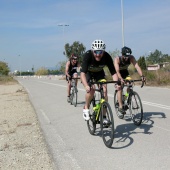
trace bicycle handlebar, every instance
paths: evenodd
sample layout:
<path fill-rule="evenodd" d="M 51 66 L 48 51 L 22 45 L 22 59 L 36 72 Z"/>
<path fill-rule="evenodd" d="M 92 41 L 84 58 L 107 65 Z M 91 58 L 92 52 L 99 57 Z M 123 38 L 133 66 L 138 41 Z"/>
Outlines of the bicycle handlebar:
<path fill-rule="evenodd" d="M 99 85 L 112 83 L 117 83 L 119 81 L 111 81 L 99 82 L 101 81 L 97 82 L 91 81 L 90 84 L 92 85 L 96 84 Z"/>
<path fill-rule="evenodd" d="M 134 80 L 130 80 L 124 79 L 125 82 L 134 83 L 135 82 L 142 81 L 141 89 L 144 85 L 144 82 L 146 85 L 146 82 L 141 80 L 142 79 Z"/>

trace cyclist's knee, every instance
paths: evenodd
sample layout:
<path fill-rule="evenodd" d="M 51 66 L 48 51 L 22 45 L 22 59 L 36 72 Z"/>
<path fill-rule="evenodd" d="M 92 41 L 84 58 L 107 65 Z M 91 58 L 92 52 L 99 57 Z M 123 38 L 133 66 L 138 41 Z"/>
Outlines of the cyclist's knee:
<path fill-rule="evenodd" d="M 115 87 L 115 88 L 117 91 L 121 91 L 122 90 L 121 85 L 116 84 Z"/>

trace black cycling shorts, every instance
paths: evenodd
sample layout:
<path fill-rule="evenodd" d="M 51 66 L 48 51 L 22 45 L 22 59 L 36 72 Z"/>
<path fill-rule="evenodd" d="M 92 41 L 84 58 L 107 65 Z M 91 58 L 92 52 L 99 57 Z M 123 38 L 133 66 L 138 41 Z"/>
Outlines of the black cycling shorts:
<path fill-rule="evenodd" d="M 121 77 L 124 79 L 129 76 L 129 74 L 128 70 L 120 70 Z"/>
<path fill-rule="evenodd" d="M 86 77 L 87 82 L 90 86 L 90 80 L 92 80 L 97 81 L 101 79 L 105 79 L 105 74 L 103 70 L 99 72 L 87 72 Z"/>

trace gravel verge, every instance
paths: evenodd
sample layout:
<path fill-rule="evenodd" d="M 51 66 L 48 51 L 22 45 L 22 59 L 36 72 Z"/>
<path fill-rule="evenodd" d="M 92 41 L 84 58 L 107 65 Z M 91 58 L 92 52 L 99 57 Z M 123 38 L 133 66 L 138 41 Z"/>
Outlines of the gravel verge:
<path fill-rule="evenodd" d="M 41 169 L 48 170 L 54 170 L 54 165 L 44 138 L 34 109 L 29 100 L 28 94 L 19 83 L 15 82 L 15 83 L 3 85 L 0 85 L 0 169 L 5 170 L 37 170 Z"/>

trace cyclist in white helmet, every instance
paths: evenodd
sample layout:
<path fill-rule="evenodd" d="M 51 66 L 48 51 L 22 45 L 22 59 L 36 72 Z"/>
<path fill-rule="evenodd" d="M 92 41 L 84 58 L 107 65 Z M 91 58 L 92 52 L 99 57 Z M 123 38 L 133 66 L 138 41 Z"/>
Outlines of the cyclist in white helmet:
<path fill-rule="evenodd" d="M 83 117 L 85 120 L 89 120 L 90 119 L 89 114 L 90 114 L 89 111 L 90 102 L 92 99 L 94 95 L 94 87 L 90 87 L 89 85 L 89 81 L 92 79 L 94 79 L 96 81 L 100 80 L 105 78 L 105 74 L 103 69 L 106 65 L 108 67 L 114 81 L 117 81 L 118 79 L 113 63 L 113 61 L 111 57 L 105 50 L 106 46 L 104 42 L 101 40 L 94 40 L 91 46 L 91 50 L 89 50 L 84 54 L 81 69 L 81 80 L 84 86 L 86 91 L 85 100 L 85 105 L 83 111 Z M 108 100 L 107 91 L 107 86 L 103 84 L 105 99 Z M 105 118 L 104 121 L 107 121 Z"/>

